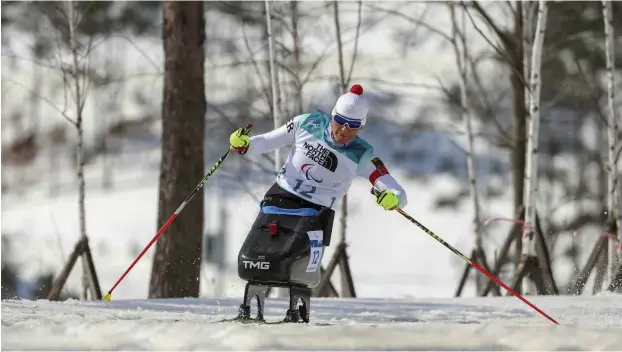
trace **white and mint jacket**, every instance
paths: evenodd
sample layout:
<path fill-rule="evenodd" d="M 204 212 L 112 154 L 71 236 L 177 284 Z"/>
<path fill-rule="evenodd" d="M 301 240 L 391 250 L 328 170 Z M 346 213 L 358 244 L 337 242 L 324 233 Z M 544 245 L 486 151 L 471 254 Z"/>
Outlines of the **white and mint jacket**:
<path fill-rule="evenodd" d="M 320 111 L 297 116 L 282 126 L 270 132 L 252 137 L 247 154 L 262 154 L 292 144 L 292 148 L 284 165 L 279 172 L 276 181 L 281 188 L 313 203 L 332 208 L 339 199 L 344 196 L 357 176 L 367 178 L 375 188 L 381 191 L 390 189 L 400 198 L 399 207 L 404 208 L 407 203 L 406 193 L 396 180 L 391 176 L 381 160 L 374 153 L 374 147 L 358 136 L 346 145 L 338 144 L 332 140 L 330 130 L 330 116 Z"/>

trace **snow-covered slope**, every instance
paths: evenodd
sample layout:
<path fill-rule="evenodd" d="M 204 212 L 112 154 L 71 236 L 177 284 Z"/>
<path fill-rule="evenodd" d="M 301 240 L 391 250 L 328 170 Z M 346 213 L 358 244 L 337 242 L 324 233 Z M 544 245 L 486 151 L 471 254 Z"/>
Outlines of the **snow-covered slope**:
<path fill-rule="evenodd" d="M 532 300 L 561 323 L 556 326 L 535 313 L 513 297 L 409 300 L 347 299 L 312 299 L 311 324 L 248 325 L 219 321 L 236 316 L 239 302 L 233 299 L 175 299 L 114 301 L 110 303 L 69 301 L 58 303 L 43 301 L 3 301 L 2 306 L 2 349 L 91 350 L 350 350 L 617 350 L 622 346 L 622 296 L 603 297 L 536 297 Z M 286 301 L 282 299 L 267 299 L 266 321 L 280 321 L 286 309 Z"/>

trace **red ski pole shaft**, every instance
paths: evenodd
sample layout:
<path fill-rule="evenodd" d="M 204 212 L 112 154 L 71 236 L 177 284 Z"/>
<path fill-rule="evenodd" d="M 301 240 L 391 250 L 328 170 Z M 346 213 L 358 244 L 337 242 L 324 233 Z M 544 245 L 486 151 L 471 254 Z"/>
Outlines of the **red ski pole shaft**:
<path fill-rule="evenodd" d="M 430 236 L 446 247 L 476 269 L 485 275 L 494 282 L 498 284 L 540 314 L 555 324 L 559 325 L 558 322 L 514 290 L 486 270 L 446 242 L 439 236 L 402 210 L 398 208 L 396 211 L 409 220 Z M 377 196 L 380 192 L 374 188 L 372 188 L 372 194 Z"/>
<path fill-rule="evenodd" d="M 102 299 L 109 302 L 111 299 L 111 295 L 114 290 L 142 257 L 170 225 L 197 193 L 201 190 L 203 186 L 229 154 L 231 150 L 231 147 L 212 167 L 206 175 L 187 197 L 158 231 L 156 234 L 147 245 L 134 260 L 108 292 L 104 295 Z M 248 134 L 253 126 L 254 125 L 250 124 L 243 130 L 243 134 Z"/>

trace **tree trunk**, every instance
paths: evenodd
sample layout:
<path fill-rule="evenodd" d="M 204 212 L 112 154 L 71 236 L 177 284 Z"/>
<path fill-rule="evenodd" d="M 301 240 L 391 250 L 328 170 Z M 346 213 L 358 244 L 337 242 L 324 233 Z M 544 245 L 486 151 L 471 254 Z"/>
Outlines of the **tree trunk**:
<path fill-rule="evenodd" d="M 607 245 L 605 245 L 600 254 L 596 262 L 595 269 L 595 276 L 594 283 L 592 291 L 592 294 L 596 294 L 601 291 L 607 275 L 608 251 L 609 249 Z"/>
<path fill-rule="evenodd" d="M 335 32 L 337 47 L 338 60 L 339 76 L 340 94 L 344 95 L 347 91 L 347 85 L 345 75 L 345 67 L 343 55 L 343 49 L 341 37 L 338 2 L 333 0 L 333 12 L 335 28 Z"/>
<path fill-rule="evenodd" d="M 43 87 L 43 77 L 42 68 L 40 64 L 33 62 L 32 65 L 32 89 L 29 102 L 30 108 L 31 130 L 35 136 L 39 136 L 40 128 L 41 104 L 41 100 L 40 98 Z M 41 25 L 39 21 L 35 21 L 33 32 L 38 39 L 42 37 Z M 39 45 L 35 42 L 32 52 L 34 58 L 38 59 L 39 55 L 38 51 Z"/>
<path fill-rule="evenodd" d="M 279 94 L 277 91 L 277 83 L 276 72 L 275 57 L 274 36 L 272 28 L 270 1 L 265 1 L 266 26 L 269 52 L 269 61 L 270 81 L 272 104 L 273 125 L 274 129 L 280 128 L 278 98 Z M 274 172 L 278 173 L 281 167 L 281 157 L 280 148 L 275 149 Z"/>
<path fill-rule="evenodd" d="M 335 28 L 335 33 L 337 46 L 340 94 L 346 94 L 347 90 L 344 65 L 343 50 L 339 17 L 338 1 L 333 1 L 333 12 Z M 348 198 L 346 193 L 342 199 L 341 203 L 340 232 L 340 242 L 345 243 L 347 230 L 348 208 Z M 345 269 L 343 263 L 341 266 L 341 297 L 352 297 L 351 291 L 350 293 Z M 347 260 L 347 254 L 344 253 L 344 260 Z"/>
<path fill-rule="evenodd" d="M 293 71 L 295 74 L 293 78 L 295 87 L 294 88 L 295 103 L 294 114 L 298 115 L 303 113 L 302 85 L 301 78 L 302 73 L 300 39 L 298 26 L 299 24 L 299 18 L 298 1 L 290 1 L 291 14 L 292 36 L 293 46 L 294 66 Z"/>
<path fill-rule="evenodd" d="M 280 126 L 279 114 L 280 110 L 279 106 L 280 98 L 279 84 L 278 82 L 275 62 L 276 58 L 274 40 L 274 32 L 272 26 L 272 18 L 270 1 L 266 0 L 264 2 L 266 22 L 265 22 L 266 38 L 268 42 L 268 57 L 269 55 L 268 67 L 270 75 L 271 101 L 270 105 L 273 119 L 273 128 L 276 129 Z M 282 166 L 282 158 L 280 148 L 276 148 L 274 156 L 274 171 L 276 175 Z M 277 297 L 287 297 L 289 293 L 287 288 L 281 287 L 276 290 Z"/>
<path fill-rule="evenodd" d="M 611 1 L 603 1 L 603 10 L 605 34 L 606 62 L 608 77 L 608 172 L 607 192 L 608 196 L 607 208 L 608 216 L 614 218 L 617 224 L 618 234 L 618 240 L 622 242 L 622 232 L 620 224 L 619 203 L 619 198 L 622 194 L 617 173 L 617 161 L 615 151 L 617 144 L 618 121 L 616 116 L 615 99 L 615 84 L 614 79 L 615 65 L 614 54 L 615 52 L 614 43 L 613 6 Z M 619 260 L 616 248 L 616 239 L 611 237 L 609 250 L 610 258 L 609 264 L 610 274 L 611 281 L 616 274 L 619 264 Z"/>
<path fill-rule="evenodd" d="M 99 116 L 101 139 L 100 153 L 102 162 L 102 189 L 110 189 L 112 185 L 111 159 L 109 153 L 109 136 L 107 132 L 110 125 L 108 113 L 107 111 L 113 111 L 118 96 L 121 96 L 118 91 L 111 96 L 105 86 L 100 88 L 101 99 L 98 101 L 104 108 L 102 112 Z M 105 44 L 107 48 L 106 56 L 104 60 L 104 67 L 107 72 L 115 72 L 114 60 L 123 54 L 115 51 L 115 43 L 111 41 Z"/>
<path fill-rule="evenodd" d="M 523 205 L 524 179 L 526 151 L 526 121 L 527 113 L 525 99 L 525 87 L 523 77 L 524 73 L 522 40 L 517 39 L 514 47 L 507 51 L 513 55 L 509 64 L 513 66 L 510 70 L 510 79 L 512 94 L 513 116 L 513 147 L 511 152 L 512 162 L 513 185 L 514 197 L 514 213 L 517 213 Z M 515 38 L 521 38 L 523 31 L 522 1 L 517 2 L 517 8 L 515 16 Z M 515 263 L 515 267 L 518 267 L 522 250 L 521 236 L 517 236 L 515 246 L 516 250 Z"/>
<path fill-rule="evenodd" d="M 534 34 L 532 28 L 532 2 L 521 2 L 520 7 L 522 11 L 522 42 L 523 64 L 523 74 L 524 82 L 529 82 L 530 72 L 531 47 L 533 44 Z M 529 110 L 530 91 L 528 85 L 524 83 L 525 105 L 526 112 Z"/>
<path fill-rule="evenodd" d="M 462 30 L 459 29 L 455 12 L 455 4 L 450 2 L 449 6 L 452 23 L 452 33 L 451 40 L 454 51 L 456 65 L 458 69 L 459 73 L 460 105 L 461 118 L 465 126 L 467 137 L 467 145 L 466 158 L 469 183 L 470 196 L 472 201 L 473 211 L 473 218 L 472 222 L 473 226 L 474 242 L 473 252 L 475 256 L 479 255 L 482 249 L 482 232 L 481 234 L 479 203 L 477 188 L 476 170 L 474 160 L 474 142 L 471 117 L 468 103 L 467 86 L 467 76 L 468 72 L 467 68 L 468 56 L 466 36 L 466 25 L 464 17 L 462 21 Z M 486 278 L 480 273 L 476 273 L 476 292 L 480 292 Z"/>
<path fill-rule="evenodd" d="M 538 193 L 538 156 L 540 116 L 541 65 L 541 61 L 544 38 L 546 30 L 546 23 L 548 4 L 546 1 L 540 0 L 539 4 L 537 26 L 532 51 L 532 56 L 530 84 L 531 88 L 529 122 L 528 147 L 527 160 L 525 174 L 525 223 L 527 234 L 522 237 L 522 260 L 536 255 L 534 236 L 536 223 L 536 200 Z M 527 295 L 529 291 L 529 279 L 524 277 L 522 287 L 522 292 Z"/>
<path fill-rule="evenodd" d="M 73 91 L 73 98 L 76 105 L 76 116 L 75 125 L 77 134 L 76 157 L 76 170 L 78 186 L 78 203 L 80 240 L 86 240 L 87 236 L 86 229 L 85 189 L 84 166 L 84 141 L 83 118 L 82 114 L 85 100 L 80 78 L 79 56 L 78 49 L 78 40 L 75 34 L 80 16 L 76 16 L 75 9 L 73 1 L 69 1 L 67 17 L 68 23 L 70 46 L 72 57 L 71 76 L 74 84 Z M 79 298 L 84 300 L 88 299 L 89 287 L 91 290 L 91 297 L 95 299 L 93 283 L 93 279 L 90 274 L 88 265 L 88 259 L 85 253 L 81 254 L 83 274 L 82 277 L 82 290 Z"/>
<path fill-rule="evenodd" d="M 160 170 L 157 228 L 161 227 L 164 223 L 204 176 L 204 117 L 206 112 L 204 70 L 205 19 L 202 2 L 188 2 L 166 1 L 163 6 L 163 37 L 165 61 L 164 90 L 162 113 L 162 150 Z M 182 297 L 199 297 L 204 208 L 203 196 L 198 196 L 188 205 L 157 243 L 153 262 L 149 292 L 149 298 Z"/>

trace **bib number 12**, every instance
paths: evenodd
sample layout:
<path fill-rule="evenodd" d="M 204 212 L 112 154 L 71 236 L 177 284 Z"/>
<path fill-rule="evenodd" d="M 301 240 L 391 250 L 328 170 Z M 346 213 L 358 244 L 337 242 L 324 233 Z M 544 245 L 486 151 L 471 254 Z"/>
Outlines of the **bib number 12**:
<path fill-rule="evenodd" d="M 306 184 L 304 184 L 302 180 L 298 179 L 296 179 L 296 184 L 293 188 L 293 191 L 298 193 L 302 196 L 309 199 L 312 199 L 312 194 L 316 193 L 317 187 L 312 185 Z M 328 206 L 332 208 L 336 200 L 336 197 L 331 197 L 331 204 Z M 307 189 L 308 187 L 308 190 L 302 189 L 300 188 L 304 185 Z"/>
<path fill-rule="evenodd" d="M 313 199 L 312 198 L 311 194 L 315 193 L 317 189 L 315 186 L 306 184 L 307 185 L 304 185 L 311 189 L 305 190 L 301 189 L 302 184 L 303 186 L 303 181 L 299 179 L 296 179 L 296 184 L 293 189 L 294 191 L 299 193 L 301 195 L 309 199 Z"/>

